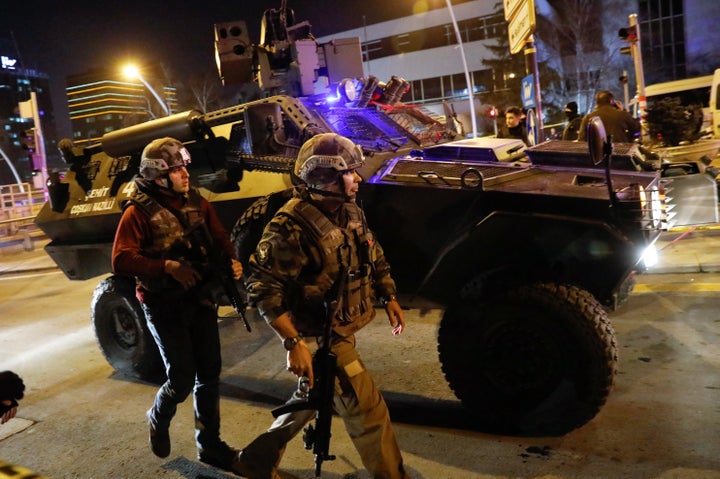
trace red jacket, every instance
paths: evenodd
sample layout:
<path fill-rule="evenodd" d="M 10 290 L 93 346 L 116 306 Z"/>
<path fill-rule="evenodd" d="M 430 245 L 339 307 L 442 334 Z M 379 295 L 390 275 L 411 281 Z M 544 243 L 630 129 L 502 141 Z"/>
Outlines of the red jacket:
<path fill-rule="evenodd" d="M 153 233 L 147 215 L 135 205 L 131 204 L 125 210 L 118 225 L 112 251 L 112 269 L 115 274 L 129 276 L 152 279 L 161 277 L 166 274 L 164 270 L 164 259 L 156 258 L 151 258 L 142 254 L 143 250 L 152 243 Z M 213 207 L 206 199 L 201 198 L 201 213 L 215 243 L 224 249 L 230 257 L 235 258 L 235 250 L 224 227 L 220 221 Z M 173 197 L 164 197 L 163 202 L 172 208 L 180 209 L 187 200 L 183 195 Z M 143 301 L 144 290 L 138 289 L 138 300 Z"/>

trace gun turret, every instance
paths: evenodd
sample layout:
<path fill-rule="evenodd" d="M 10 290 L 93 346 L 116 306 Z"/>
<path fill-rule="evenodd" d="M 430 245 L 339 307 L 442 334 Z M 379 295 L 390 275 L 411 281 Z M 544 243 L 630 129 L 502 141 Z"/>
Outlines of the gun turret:
<path fill-rule="evenodd" d="M 175 114 L 107 133 L 101 139 L 102 150 L 110 156 L 117 158 L 140 151 L 150 142 L 158 138 L 167 137 L 172 137 L 184 142 L 197 139 L 202 130 L 202 114 L 196 110 L 190 110 L 185 112 Z"/>

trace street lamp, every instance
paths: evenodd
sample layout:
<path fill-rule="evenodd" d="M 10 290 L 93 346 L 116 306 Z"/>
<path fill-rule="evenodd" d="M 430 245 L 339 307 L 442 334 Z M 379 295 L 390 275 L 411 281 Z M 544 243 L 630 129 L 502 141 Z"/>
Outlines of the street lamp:
<path fill-rule="evenodd" d="M 459 28 L 454 12 L 451 0 L 446 0 L 446 4 L 449 12 L 460 51 L 468 92 L 468 98 L 472 127 L 472 136 L 474 139 L 477 135 L 477 126 L 476 115 L 474 105 L 474 85 L 468 67 L 461 34 Z"/>
<path fill-rule="evenodd" d="M 151 93 L 162 107 L 168 117 L 171 114 L 167 105 L 160 96 L 155 89 L 152 88 L 150 84 L 146 81 L 137 68 L 133 65 L 129 65 L 125 67 L 124 71 L 127 77 L 139 80 Z"/>

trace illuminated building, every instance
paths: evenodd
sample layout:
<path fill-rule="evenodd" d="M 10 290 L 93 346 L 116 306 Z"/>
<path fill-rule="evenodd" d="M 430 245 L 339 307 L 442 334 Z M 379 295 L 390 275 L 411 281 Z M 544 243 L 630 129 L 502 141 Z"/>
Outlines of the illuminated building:
<path fill-rule="evenodd" d="M 341 32 L 318 39 L 321 44 L 334 38 L 357 37 L 361 38 L 365 75 L 375 75 L 380 81 L 386 82 L 395 74 L 411 82 L 410 92 L 402 99 L 406 102 L 423 105 L 436 114 L 442 115 L 442 100 L 452 104 L 460 116 L 467 115 L 469 108 L 467 101 L 468 89 L 462 61 L 451 19 L 446 8 L 439 8 L 422 14 L 405 17 Z M 505 78 L 483 64 L 482 59 L 495 57 L 488 47 L 496 45 L 499 37 L 507 34 L 504 16 L 495 13 L 495 3 L 480 0 L 457 4 L 453 8 L 464 46 L 467 64 L 475 94 L 504 88 Z M 468 130 L 471 122 L 466 118 L 462 121 Z"/>
<path fill-rule="evenodd" d="M 627 24 L 629 13 L 637 13 L 641 31 L 646 84 L 707 74 L 720 66 L 720 29 L 715 27 L 720 14 L 720 2 L 703 0 L 639 0 L 622 3 L 622 8 L 604 8 L 611 0 L 602 0 L 589 6 L 596 9 L 596 37 L 582 52 L 581 77 L 587 79 L 587 85 L 577 85 L 573 76 L 577 60 L 573 44 L 562 47 L 559 55 L 549 55 L 539 34 L 537 40 L 538 60 L 547 60 L 550 67 L 561 74 L 566 73 L 567 95 L 574 99 L 583 95 L 590 100 L 578 98 L 582 112 L 591 109 L 594 93 L 599 89 L 608 88 L 622 92 L 622 86 L 617 80 L 624 69 L 633 71 L 631 59 L 618 53 L 623 43 L 618 37 L 618 28 Z M 442 114 L 441 101 L 451 103 L 460 116 L 467 115 L 467 87 L 455 34 L 446 7 L 419 14 L 335 33 L 318 39 L 322 43 L 334 38 L 355 37 L 361 38 L 365 74 L 377 76 L 381 81 L 388 81 L 391 75 L 398 75 L 411 82 L 412 88 L 402 101 L 421 104 L 437 114 Z M 481 108 L 482 93 L 507 89 L 508 74 L 524 76 L 525 72 L 493 72 L 481 60 L 497 58 L 487 46 L 495 46 L 499 37 L 507 35 L 507 25 L 503 15 L 495 15 L 496 2 L 474 0 L 452 6 L 461 32 L 468 68 L 472 76 L 476 108 Z M 553 21 L 550 7 L 561 9 L 566 4 L 559 0 L 535 0 L 537 15 L 546 15 Z M 462 120 L 467 129 L 470 124 L 466 117 Z"/>
<path fill-rule="evenodd" d="M 29 100 L 31 91 L 36 92 L 38 101 L 43 131 L 46 139 L 54 138 L 54 127 L 48 75 L 33 69 L 23 68 L 16 56 L 12 54 L 13 48 L 0 41 L 0 130 L 0 147 L 17 171 L 18 175 L 23 182 L 30 182 L 34 171 L 40 166 L 34 165 L 27 150 L 22 148 L 23 137 L 22 132 L 28 130 L 33 127 L 32 119 L 24 119 L 19 117 L 18 110 L 18 103 Z M 4 164 L 4 158 L 0 158 L 0 184 L 4 185 L 17 182 L 12 170 Z M 57 163 L 59 159 L 58 155 L 48 154 L 48 164 Z M 46 141 L 46 151 L 53 151 L 52 141 Z"/>
<path fill-rule="evenodd" d="M 711 74 L 716 68 L 720 68 L 720 30 L 717 25 L 720 18 L 720 2 L 704 0 L 676 0 L 672 1 L 648 0 L 638 0 L 638 21 L 640 26 L 645 80 L 649 84 Z"/>
<path fill-rule="evenodd" d="M 119 71 L 99 69 L 84 74 L 69 76 L 66 90 L 73 137 L 73 141 L 76 146 L 87 146 L 99 140 L 104 134 L 122 128 L 147 121 L 166 114 L 163 106 L 158 104 L 152 93 L 138 80 L 125 80 Z M 148 81 L 160 95 L 171 114 L 178 111 L 177 97 L 175 88 L 163 85 L 148 75 Z"/>

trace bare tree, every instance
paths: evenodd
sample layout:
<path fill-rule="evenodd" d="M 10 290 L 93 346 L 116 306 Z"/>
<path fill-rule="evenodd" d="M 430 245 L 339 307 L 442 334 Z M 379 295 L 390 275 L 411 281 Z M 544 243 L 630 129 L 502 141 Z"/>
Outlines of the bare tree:
<path fill-rule="evenodd" d="M 196 75 L 191 78 L 187 87 L 187 95 L 190 99 L 188 106 L 199 110 L 202 112 L 207 112 L 216 109 L 220 106 L 223 88 L 217 71 L 207 71 L 202 74 Z"/>
<path fill-rule="evenodd" d="M 619 80 L 623 69 L 632 69 L 632 64 L 628 56 L 624 60 L 618 52 L 623 43 L 618 37 L 618 29 L 627 23 L 627 16 L 632 5 L 622 0 L 548 0 L 538 9 L 536 35 L 540 44 L 543 57 L 549 61 L 564 81 L 558 84 L 557 96 L 563 97 L 568 101 L 576 101 L 580 107 L 580 112 L 592 109 L 596 92 L 601 89 L 618 90 L 621 86 Z"/>
<path fill-rule="evenodd" d="M 488 45 L 487 48 L 494 54 L 494 58 L 483 59 L 482 63 L 492 69 L 494 79 L 492 90 L 481 94 L 482 103 L 492 104 L 503 110 L 510 106 L 521 106 L 520 99 L 520 93 L 522 78 L 527 75 L 528 68 L 526 56 L 523 52 L 511 55 L 507 28 L 507 24 L 504 20 L 503 3 L 496 3 L 495 8 L 495 14 L 500 18 L 500 22 L 503 26 L 501 35 L 496 38 L 495 45 Z M 548 67 L 546 61 L 541 61 L 538 57 L 538 72 L 540 77 L 543 114 L 546 122 L 560 121 L 557 119 L 562 116 L 562 109 L 557 103 L 557 96 L 555 92 L 558 88 L 561 78 L 557 73 Z"/>

